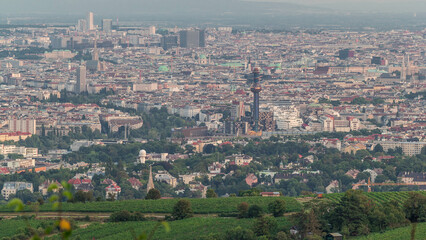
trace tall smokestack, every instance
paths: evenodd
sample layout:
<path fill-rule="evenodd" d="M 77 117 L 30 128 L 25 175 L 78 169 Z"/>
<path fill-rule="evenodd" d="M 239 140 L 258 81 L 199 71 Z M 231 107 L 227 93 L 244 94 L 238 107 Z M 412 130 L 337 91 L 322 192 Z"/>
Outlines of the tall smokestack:
<path fill-rule="evenodd" d="M 260 82 L 260 69 L 257 67 L 256 66 L 253 70 L 254 80 L 253 84 L 251 88 L 251 92 L 253 92 L 254 96 L 254 100 L 253 104 L 254 108 L 253 116 L 254 126 L 254 131 L 257 132 L 259 131 L 259 93 L 260 93 L 262 89 L 259 82 Z"/>

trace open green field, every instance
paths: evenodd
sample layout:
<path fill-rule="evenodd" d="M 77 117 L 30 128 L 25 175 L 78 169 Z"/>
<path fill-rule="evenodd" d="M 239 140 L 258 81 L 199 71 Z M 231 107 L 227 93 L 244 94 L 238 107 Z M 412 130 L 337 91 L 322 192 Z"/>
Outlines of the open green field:
<path fill-rule="evenodd" d="M 224 233 L 228 230 L 233 229 L 239 226 L 243 228 L 251 228 L 254 223 L 255 219 L 219 218 L 221 217 L 209 218 L 203 218 L 195 217 L 193 218 L 169 222 L 170 232 L 166 232 L 164 227 L 162 225 L 155 234 L 154 239 L 183 239 L 188 240 L 192 239 L 196 240 L 216 233 Z M 77 236 L 81 239 L 91 239 L 95 238 L 98 240 L 132 239 L 132 230 L 137 234 L 141 234 L 143 232 L 150 232 L 154 227 L 157 222 L 153 221 L 144 221 L 142 222 L 105 223 L 93 223 L 86 227 L 75 230 L 71 239 L 75 239 Z M 287 231 L 291 225 L 284 216 L 279 218 L 276 218 L 278 226 L 278 230 L 283 230 Z M 60 238 L 52 238 L 56 240 Z"/>
<path fill-rule="evenodd" d="M 380 204 L 394 200 L 401 204 L 402 204 L 408 199 L 409 195 L 410 192 L 405 192 L 401 191 L 403 192 L 376 192 L 364 193 L 366 196 L 378 204 Z M 338 202 L 339 201 L 341 197 L 343 197 L 344 193 L 333 193 L 331 194 L 326 194 L 325 193 L 324 198 L 328 199 L 334 202 Z M 417 192 L 426 196 L 426 192 L 424 191 L 419 191 Z"/>
<path fill-rule="evenodd" d="M 390 230 L 383 233 L 373 233 L 366 236 L 351 238 L 351 240 L 406 240 L 410 239 L 411 226 L 412 225 L 404 227 Z M 426 222 L 425 222 L 417 224 L 417 228 L 415 240 L 425 240 L 426 238 Z"/>
<path fill-rule="evenodd" d="M 102 212 L 106 213 L 120 211 L 120 210 L 137 211 L 144 213 L 157 213 L 168 214 L 172 212 L 173 207 L 179 199 L 162 199 L 158 200 L 136 200 L 114 201 L 75 203 L 63 203 L 62 211 L 69 212 Z M 275 197 L 231 197 L 227 198 L 190 199 L 188 199 L 191 203 L 194 214 L 226 214 L 235 213 L 237 205 L 242 202 L 246 202 L 251 205 L 256 204 L 260 206 L 266 211 L 268 204 L 276 199 Z M 402 204 L 409 196 L 409 192 L 373 192 L 364 194 L 378 204 L 394 200 Z M 295 212 L 301 210 L 301 203 L 294 198 L 290 197 L 278 197 L 286 201 L 286 212 Z M 325 194 L 323 197 L 337 203 L 345 193 L 336 193 L 334 194 Z M 54 211 L 51 204 L 45 204 L 39 207 L 41 212 L 50 212 Z M 0 212 L 13 212 L 13 209 L 4 204 L 0 206 Z M 24 211 L 29 212 L 35 211 L 30 206 L 26 206 Z M 420 191 L 419 193 L 426 195 L 426 192 Z"/>
<path fill-rule="evenodd" d="M 76 203 L 63 203 L 63 211 L 70 212 L 114 212 L 122 210 L 137 211 L 144 213 L 172 213 L 173 207 L 179 199 L 162 199 L 158 200 L 137 200 L 115 201 Z M 277 199 L 274 197 L 231 197 L 227 198 L 218 198 L 196 199 L 188 199 L 191 203 L 194 214 L 209 214 L 232 213 L 237 212 L 237 205 L 242 202 L 246 202 L 251 205 L 256 204 L 262 207 L 266 211 L 269 203 Z M 287 212 L 293 212 L 301 210 L 301 205 L 295 198 L 285 197 L 279 197 L 286 201 Z M 44 204 L 40 209 L 40 211 L 53 211 L 50 204 Z M 6 205 L 2 206 L 0 206 L 0 212 L 10 212 L 14 209 L 12 209 Z M 30 207 L 26 207 L 24 211 L 32 211 Z"/>
<path fill-rule="evenodd" d="M 30 227 L 37 228 L 42 227 L 43 223 L 47 224 L 52 222 L 53 221 L 41 220 L 36 220 L 32 219 L 27 221 L 19 219 L 20 220 L 14 219 L 10 219 L 12 220 L 0 220 L 0 239 L 4 238 L 5 237 L 9 237 L 15 235 L 24 231 L 27 226 L 32 226 Z"/>

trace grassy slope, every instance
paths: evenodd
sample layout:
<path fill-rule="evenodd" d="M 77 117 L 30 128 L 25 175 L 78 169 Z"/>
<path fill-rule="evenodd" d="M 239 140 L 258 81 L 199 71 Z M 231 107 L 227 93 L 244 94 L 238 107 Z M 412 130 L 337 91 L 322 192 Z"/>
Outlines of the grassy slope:
<path fill-rule="evenodd" d="M 63 210 L 71 212 L 113 212 L 121 210 L 138 211 L 145 213 L 171 213 L 174 205 L 179 199 L 163 199 L 159 200 L 133 200 L 108 202 L 68 203 L 63 203 Z M 191 202 L 192 208 L 195 214 L 224 213 L 228 213 L 237 212 L 236 206 L 242 202 L 246 202 L 250 204 L 258 204 L 266 211 L 268 203 L 275 200 L 277 198 L 267 197 L 231 197 L 229 198 L 192 199 L 187 199 Z M 302 205 L 293 198 L 287 197 L 279 197 L 286 201 L 287 212 L 292 212 L 300 210 Z M 52 211 L 51 204 L 46 204 L 41 207 L 41 211 Z M 0 207 L 0 212 L 9 212 L 13 210 L 5 205 Z M 26 207 L 26 211 L 31 211 L 30 208 Z"/>
<path fill-rule="evenodd" d="M 37 228 L 41 226 L 42 222 L 49 222 L 51 221 L 46 221 L 34 220 L 34 219 L 26 221 L 24 220 L 17 220 L 11 219 L 13 220 L 1 220 L 0 223 L 0 239 L 4 237 L 9 237 L 17 234 L 23 232 L 26 227 L 26 226 L 30 225 L 32 227 Z"/>
<path fill-rule="evenodd" d="M 366 236 L 351 238 L 351 240 L 379 240 L 377 239 L 384 240 L 405 240 L 410 239 L 411 227 L 411 226 L 412 225 L 404 227 L 390 230 L 383 233 L 373 233 Z M 415 240 L 425 240 L 426 238 L 426 222 L 422 222 L 424 223 L 419 223 L 417 226 L 416 236 Z"/>
<path fill-rule="evenodd" d="M 207 236 L 210 234 L 219 233 L 223 233 L 228 230 L 240 226 L 243 228 L 251 228 L 255 220 L 251 219 L 221 218 L 203 218 L 196 217 L 188 219 L 169 222 L 170 232 L 166 232 L 162 225 L 155 234 L 154 239 L 183 239 L 187 240 L 194 239 L 200 239 L 201 236 Z M 94 237 L 99 240 L 131 239 L 132 234 L 130 233 L 133 231 L 138 234 L 151 231 L 157 222 L 145 221 L 143 222 L 106 223 L 104 224 L 95 223 L 85 228 L 74 230 L 72 239 L 78 236 L 82 239 L 91 239 Z M 290 223 L 283 217 L 277 218 L 278 230 L 288 229 L 290 227 Z"/>

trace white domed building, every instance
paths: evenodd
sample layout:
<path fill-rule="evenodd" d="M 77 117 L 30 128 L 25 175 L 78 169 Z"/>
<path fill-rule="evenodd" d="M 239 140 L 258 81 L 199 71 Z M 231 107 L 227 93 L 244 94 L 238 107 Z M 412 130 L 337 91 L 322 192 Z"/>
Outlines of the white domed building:
<path fill-rule="evenodd" d="M 143 149 L 139 151 L 139 155 L 138 160 L 139 160 L 138 163 L 146 164 L 145 163 L 147 154 L 145 150 L 143 150 Z"/>

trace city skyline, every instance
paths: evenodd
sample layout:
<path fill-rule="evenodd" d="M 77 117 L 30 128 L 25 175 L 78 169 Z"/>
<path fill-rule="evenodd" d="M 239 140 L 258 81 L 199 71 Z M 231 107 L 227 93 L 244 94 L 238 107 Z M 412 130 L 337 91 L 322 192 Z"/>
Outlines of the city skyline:
<path fill-rule="evenodd" d="M 408 239 L 409 235 L 426 240 L 426 209 L 419 209 L 426 201 L 426 13 L 408 11 L 411 6 L 421 9 L 421 3 L 398 9 L 398 1 L 350 0 L 343 5 L 337 0 L 291 0 L 287 2 L 279 0 L 158 1 L 66 0 L 59 2 L 18 0 L 1 7 L 0 17 L 0 239 L 45 239 L 49 238 L 90 239 L 204 239 L 226 240 L 245 239 L 335 239 L 364 237 L 370 239 Z"/>

